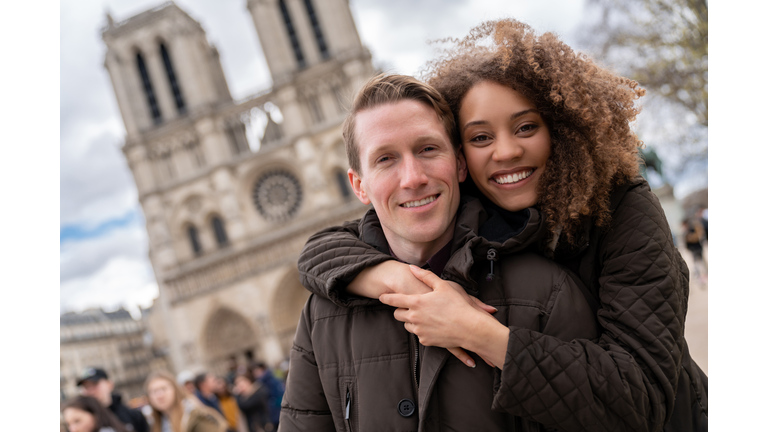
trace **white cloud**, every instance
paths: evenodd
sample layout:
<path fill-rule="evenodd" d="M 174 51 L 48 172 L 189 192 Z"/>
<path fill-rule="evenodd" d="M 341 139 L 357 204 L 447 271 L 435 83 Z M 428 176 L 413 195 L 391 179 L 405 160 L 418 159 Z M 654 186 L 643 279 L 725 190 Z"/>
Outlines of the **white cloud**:
<path fill-rule="evenodd" d="M 96 274 L 115 259 L 122 259 L 130 261 L 144 261 L 148 263 L 147 252 L 147 234 L 143 224 L 135 223 L 128 226 L 113 230 L 102 236 L 88 239 L 66 241 L 61 245 L 60 258 L 60 278 L 62 283 Z"/>
<path fill-rule="evenodd" d="M 138 305 L 146 307 L 150 306 L 157 295 L 157 287 L 149 261 L 126 256 L 116 256 L 109 259 L 106 263 L 94 273 L 86 276 L 73 278 L 61 283 L 61 296 L 60 311 L 81 311 L 90 307 L 103 307 L 108 310 L 123 305 L 134 308 Z"/>

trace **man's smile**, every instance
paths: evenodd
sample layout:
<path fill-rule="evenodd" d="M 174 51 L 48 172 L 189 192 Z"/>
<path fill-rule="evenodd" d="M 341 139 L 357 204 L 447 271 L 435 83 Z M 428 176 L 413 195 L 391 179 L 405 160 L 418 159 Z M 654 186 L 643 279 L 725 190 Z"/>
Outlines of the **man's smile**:
<path fill-rule="evenodd" d="M 417 207 L 420 207 L 428 204 L 436 200 L 439 195 L 440 194 L 436 194 L 419 200 L 409 201 L 399 205 L 402 207 L 409 208 Z"/>

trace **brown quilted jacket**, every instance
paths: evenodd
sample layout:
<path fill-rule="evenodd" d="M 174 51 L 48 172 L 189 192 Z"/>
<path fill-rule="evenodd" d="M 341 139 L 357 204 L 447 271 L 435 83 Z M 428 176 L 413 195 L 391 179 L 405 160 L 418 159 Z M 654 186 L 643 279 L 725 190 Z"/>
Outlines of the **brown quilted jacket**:
<path fill-rule="evenodd" d="M 684 325 L 688 299 L 688 269 L 673 244 L 668 224 L 658 201 L 645 181 L 639 179 L 616 189 L 610 198 L 613 212 L 610 226 L 599 229 L 586 220 L 583 236 L 576 245 L 560 243 L 553 258 L 577 274 L 592 291 L 599 304 L 597 317 L 602 333 L 597 341 L 580 340 L 568 342 L 529 328 L 511 326 L 506 361 L 492 401 L 493 412 L 506 412 L 565 431 L 690 431 L 708 430 L 707 378 L 690 357 L 684 337 Z M 312 292 L 322 295 L 343 306 L 350 304 L 343 293 L 344 288 L 362 269 L 390 258 L 356 238 L 354 225 L 348 224 L 317 233 L 309 240 L 299 260 L 301 282 Z M 460 399 L 470 393 L 457 389 Z"/>
<path fill-rule="evenodd" d="M 451 430 L 464 431 L 538 431 L 544 428 L 532 420 L 525 420 L 503 411 L 490 409 L 514 383 L 503 383 L 503 375 L 473 354 L 477 367 L 471 370 L 440 347 L 421 347 L 393 316 L 394 309 L 375 300 L 337 294 L 337 304 L 317 295 L 311 296 L 302 313 L 291 353 L 291 368 L 281 411 L 280 430 L 429 431 Z M 515 328 L 526 328 L 571 343 L 574 349 L 598 337 L 599 329 L 586 299 L 567 269 L 538 254 L 526 250 L 539 242 L 546 231 L 536 209 L 524 210 L 518 233 L 490 241 L 476 234 L 488 217 L 477 198 L 463 200 L 452 242 L 452 255 L 441 276 L 458 281 L 472 294 L 499 310 L 494 315 L 502 324 Z M 329 272 L 336 264 L 346 267 L 393 258 L 382 253 L 356 255 L 355 251 L 345 250 L 343 238 L 339 243 L 325 242 L 312 251 L 303 252 L 321 260 L 328 251 L 336 256 L 327 264 Z M 375 213 L 371 209 L 362 220 L 348 226 L 364 242 L 382 251 L 389 250 Z M 497 254 L 493 279 L 484 278 L 490 271 L 488 253 L 492 248 Z M 404 399 L 414 404 L 414 412 L 407 416 L 400 413 Z M 416 374 L 417 357 L 420 373 Z"/>

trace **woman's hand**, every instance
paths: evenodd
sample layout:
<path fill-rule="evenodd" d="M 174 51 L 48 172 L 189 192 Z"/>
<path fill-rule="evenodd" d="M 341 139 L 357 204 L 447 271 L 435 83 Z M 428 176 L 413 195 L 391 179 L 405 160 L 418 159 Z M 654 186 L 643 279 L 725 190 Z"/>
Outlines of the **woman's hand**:
<path fill-rule="evenodd" d="M 505 359 L 509 329 L 494 319 L 483 306 L 488 307 L 467 294 L 463 289 L 458 290 L 449 282 L 441 279 L 432 273 L 410 265 L 410 270 L 415 277 L 433 290 L 424 294 L 412 294 L 390 293 L 382 294 L 379 298 L 384 303 L 398 308 L 394 315 L 397 320 L 405 323 L 405 329 L 418 336 L 421 343 L 426 346 L 438 346 L 447 348 L 462 347 L 475 352 L 490 364 L 502 368 Z"/>
<path fill-rule="evenodd" d="M 383 294 L 393 293 L 411 295 L 431 293 L 433 289 L 414 275 L 408 265 L 394 260 L 390 260 L 364 270 L 347 286 L 347 293 L 369 298 L 379 298 Z M 445 281 L 447 284 L 479 311 L 490 313 L 496 312 L 496 308 L 485 304 L 476 298 L 468 295 L 461 286 L 454 282 Z M 474 361 L 463 349 L 456 347 L 446 348 L 463 363 L 471 367 L 475 367 Z"/>

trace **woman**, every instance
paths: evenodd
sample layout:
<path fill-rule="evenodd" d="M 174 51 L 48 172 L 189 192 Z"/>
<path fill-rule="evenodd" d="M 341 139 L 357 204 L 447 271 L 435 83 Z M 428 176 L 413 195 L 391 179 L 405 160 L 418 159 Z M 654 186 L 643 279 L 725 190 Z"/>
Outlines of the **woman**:
<path fill-rule="evenodd" d="M 235 379 L 235 386 L 233 390 L 236 395 L 237 405 L 244 415 L 247 421 L 248 428 L 250 432 L 260 432 L 264 431 L 268 423 L 268 405 L 269 391 L 267 387 L 256 382 L 247 374 L 238 374 Z M 274 425 L 270 424 L 271 426 L 270 430 L 274 429 Z"/>
<path fill-rule="evenodd" d="M 501 369 L 502 383 L 516 383 L 515 392 L 539 396 L 525 401 L 510 400 L 495 388 L 494 408 L 562 430 L 699 430 L 707 427 L 707 378 L 690 357 L 683 335 L 688 292 L 688 269 L 676 249 L 661 207 L 645 181 L 638 177 L 637 139 L 629 126 L 639 112 L 633 101 L 645 94 L 636 82 L 612 74 L 558 40 L 553 34 L 536 35 L 528 25 L 510 20 L 483 23 L 439 59 L 428 64 L 427 81 L 444 95 L 453 111 L 471 179 L 463 192 L 480 197 L 487 209 L 513 212 L 533 206 L 541 213 L 548 230 L 547 239 L 539 245 L 540 251 L 573 271 L 587 285 L 597 303 L 596 315 L 603 332 L 597 341 L 578 340 L 573 343 L 510 325 L 505 347 L 495 346 L 491 361 Z M 344 252 L 333 253 L 333 248 L 368 247 L 356 238 L 353 224 L 312 236 L 298 261 L 302 283 L 313 292 L 337 301 L 345 289 L 354 294 L 357 286 L 379 286 L 381 294 L 404 282 L 380 277 L 400 273 L 393 268 L 403 265 L 390 260 L 360 272 L 360 265 L 344 267 Z M 530 365 L 537 367 L 537 376 L 546 376 L 547 384 L 535 388 L 529 383 Z M 434 326 L 418 337 L 439 341 L 440 328 Z M 324 256 L 341 258 L 320 263 L 314 259 L 321 244 Z M 407 323 L 407 313 L 400 308 L 394 317 Z M 392 306 L 391 293 L 379 298 Z M 383 260 L 370 253 L 372 265 Z M 346 239 L 344 244 L 328 240 Z"/>
<path fill-rule="evenodd" d="M 162 371 L 150 374 L 145 384 L 145 388 L 150 407 L 152 408 L 150 426 L 151 432 L 224 432 L 227 427 L 226 421 L 215 411 L 204 406 L 179 387 L 171 374 Z"/>
<path fill-rule="evenodd" d="M 86 396 L 79 396 L 63 404 L 62 411 L 63 419 L 69 432 L 127 432 L 125 428 L 113 414 L 107 409 L 102 406 L 95 398 Z"/>

